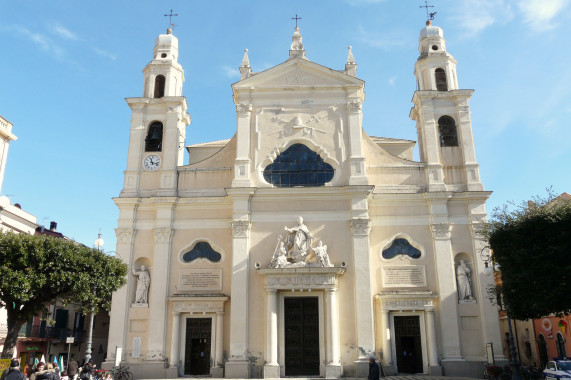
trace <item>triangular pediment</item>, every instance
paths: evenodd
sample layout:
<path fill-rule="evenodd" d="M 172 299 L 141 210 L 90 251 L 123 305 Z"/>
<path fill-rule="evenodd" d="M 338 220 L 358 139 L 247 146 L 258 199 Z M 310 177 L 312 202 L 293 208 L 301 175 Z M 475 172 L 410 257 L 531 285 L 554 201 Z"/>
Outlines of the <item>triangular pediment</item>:
<path fill-rule="evenodd" d="M 312 62 L 303 58 L 294 58 L 276 66 L 233 84 L 234 91 L 238 91 L 243 89 L 260 88 L 277 88 L 306 87 L 318 88 L 323 87 L 327 88 L 332 87 L 360 87 L 364 85 L 364 81 L 346 74 Z"/>

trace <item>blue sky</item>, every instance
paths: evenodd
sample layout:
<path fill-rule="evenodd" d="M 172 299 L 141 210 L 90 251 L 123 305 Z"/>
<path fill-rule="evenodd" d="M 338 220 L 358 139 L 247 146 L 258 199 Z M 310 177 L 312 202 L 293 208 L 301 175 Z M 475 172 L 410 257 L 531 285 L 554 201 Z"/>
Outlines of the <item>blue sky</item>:
<path fill-rule="evenodd" d="M 186 82 L 183 90 L 193 122 L 187 129 L 187 144 L 230 138 L 235 133 L 235 113 L 230 85 L 240 79 L 237 69 L 247 47 L 253 72 L 264 70 L 287 60 L 296 13 L 302 18 L 299 23 L 308 59 L 334 69 L 343 69 L 350 44 L 358 65 L 357 76 L 366 81 L 363 127 L 371 135 L 417 140 L 415 126 L 408 116 L 415 87 L 414 64 L 418 56 L 418 37 L 427 17 L 420 0 L 390 0 L 188 1 L 0 1 L 1 81 L 0 114 L 12 123 L 18 140 L 11 143 L 2 193 L 39 218 L 38 222 L 48 225 L 52 219 L 58 222 L 58 231 L 91 247 L 101 227 L 106 250 L 114 251 L 118 211 L 112 200 L 121 191 L 126 163 L 131 111 L 123 98 L 142 96 L 143 68 L 151 60 L 155 37 L 167 28 L 169 18 L 162 16 L 172 8 L 176 14 L 174 34 L 179 38 L 179 61 L 185 70 Z M 571 17 L 571 0 L 432 0 L 436 13 L 434 24 L 443 28 L 448 50 L 458 61 L 459 88 L 476 90 L 470 102 L 476 151 L 485 188 L 494 192 L 488 204 L 488 211 L 508 201 L 522 201 L 552 186 L 556 193 L 571 192 L 571 102 L 571 50 L 569 44 Z"/>

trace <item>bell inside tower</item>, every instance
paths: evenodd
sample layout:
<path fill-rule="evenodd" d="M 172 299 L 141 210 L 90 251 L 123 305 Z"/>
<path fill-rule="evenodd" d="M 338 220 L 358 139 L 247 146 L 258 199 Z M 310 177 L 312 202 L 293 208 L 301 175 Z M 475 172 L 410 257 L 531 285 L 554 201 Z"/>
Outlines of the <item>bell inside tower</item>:
<path fill-rule="evenodd" d="M 153 122 L 150 126 L 147 135 L 145 139 L 145 151 L 149 152 L 156 151 L 162 151 L 163 128 L 163 124 L 160 122 Z"/>

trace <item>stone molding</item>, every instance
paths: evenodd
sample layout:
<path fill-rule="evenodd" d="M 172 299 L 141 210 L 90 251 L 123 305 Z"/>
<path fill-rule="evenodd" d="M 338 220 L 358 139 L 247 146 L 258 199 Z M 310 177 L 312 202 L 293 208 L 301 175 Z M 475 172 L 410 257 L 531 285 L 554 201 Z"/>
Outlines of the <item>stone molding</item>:
<path fill-rule="evenodd" d="M 480 231 L 484 226 L 485 225 L 481 222 L 473 222 L 469 224 L 472 235 L 473 238 L 479 240 L 485 240 L 485 238 Z"/>
<path fill-rule="evenodd" d="M 173 306 L 173 313 L 219 313 L 224 313 L 224 303 L 230 298 L 226 296 L 220 296 L 218 297 L 170 297 L 169 301 Z"/>
<path fill-rule="evenodd" d="M 368 236 L 370 232 L 371 224 L 371 223 L 370 219 L 356 218 L 349 220 L 349 224 L 353 233 L 354 236 Z"/>
<path fill-rule="evenodd" d="M 251 221 L 237 220 L 233 221 L 231 226 L 233 231 L 233 237 L 246 237 L 248 236 L 248 232 L 251 228 Z"/>
<path fill-rule="evenodd" d="M 265 276 L 266 291 L 277 290 L 313 290 L 336 289 L 338 277 L 345 272 L 345 268 L 341 267 L 328 267 L 324 268 L 278 268 L 274 269 L 266 268 L 257 270 L 258 275 Z"/>
<path fill-rule="evenodd" d="M 127 244 L 131 243 L 132 238 L 135 232 L 135 228 L 117 228 L 115 230 L 118 244 Z"/>
<path fill-rule="evenodd" d="M 168 243 L 173 235 L 175 231 L 171 228 L 167 227 L 161 227 L 153 230 L 154 234 L 154 239 L 155 243 Z"/>
<path fill-rule="evenodd" d="M 435 240 L 443 240 L 450 239 L 451 237 L 451 233 L 453 229 L 453 225 L 450 223 L 441 223 L 437 224 L 432 224 L 431 227 L 431 231 Z"/>
<path fill-rule="evenodd" d="M 381 309 L 389 311 L 394 310 L 402 311 L 403 310 L 423 310 L 429 312 L 434 312 L 434 300 L 438 296 L 431 291 L 390 291 L 388 292 L 381 292 L 374 297 L 380 304 Z"/>

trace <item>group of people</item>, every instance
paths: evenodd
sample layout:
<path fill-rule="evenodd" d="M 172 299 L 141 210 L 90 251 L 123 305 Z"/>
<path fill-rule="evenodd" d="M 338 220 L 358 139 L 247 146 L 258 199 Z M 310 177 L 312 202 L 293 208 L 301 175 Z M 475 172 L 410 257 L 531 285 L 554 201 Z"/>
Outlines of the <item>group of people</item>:
<path fill-rule="evenodd" d="M 94 371 L 96 366 L 89 360 L 83 367 L 79 367 L 77 362 L 72 360 L 68 363 L 67 370 L 60 371 L 57 363 L 49 363 L 39 362 L 33 367 L 30 373 L 26 374 L 21 370 L 19 360 L 17 359 L 12 359 L 9 368 L 4 371 L 0 377 L 0 380 L 95 380 Z M 111 375 L 108 371 L 103 379 L 110 380 L 112 379 Z"/>

